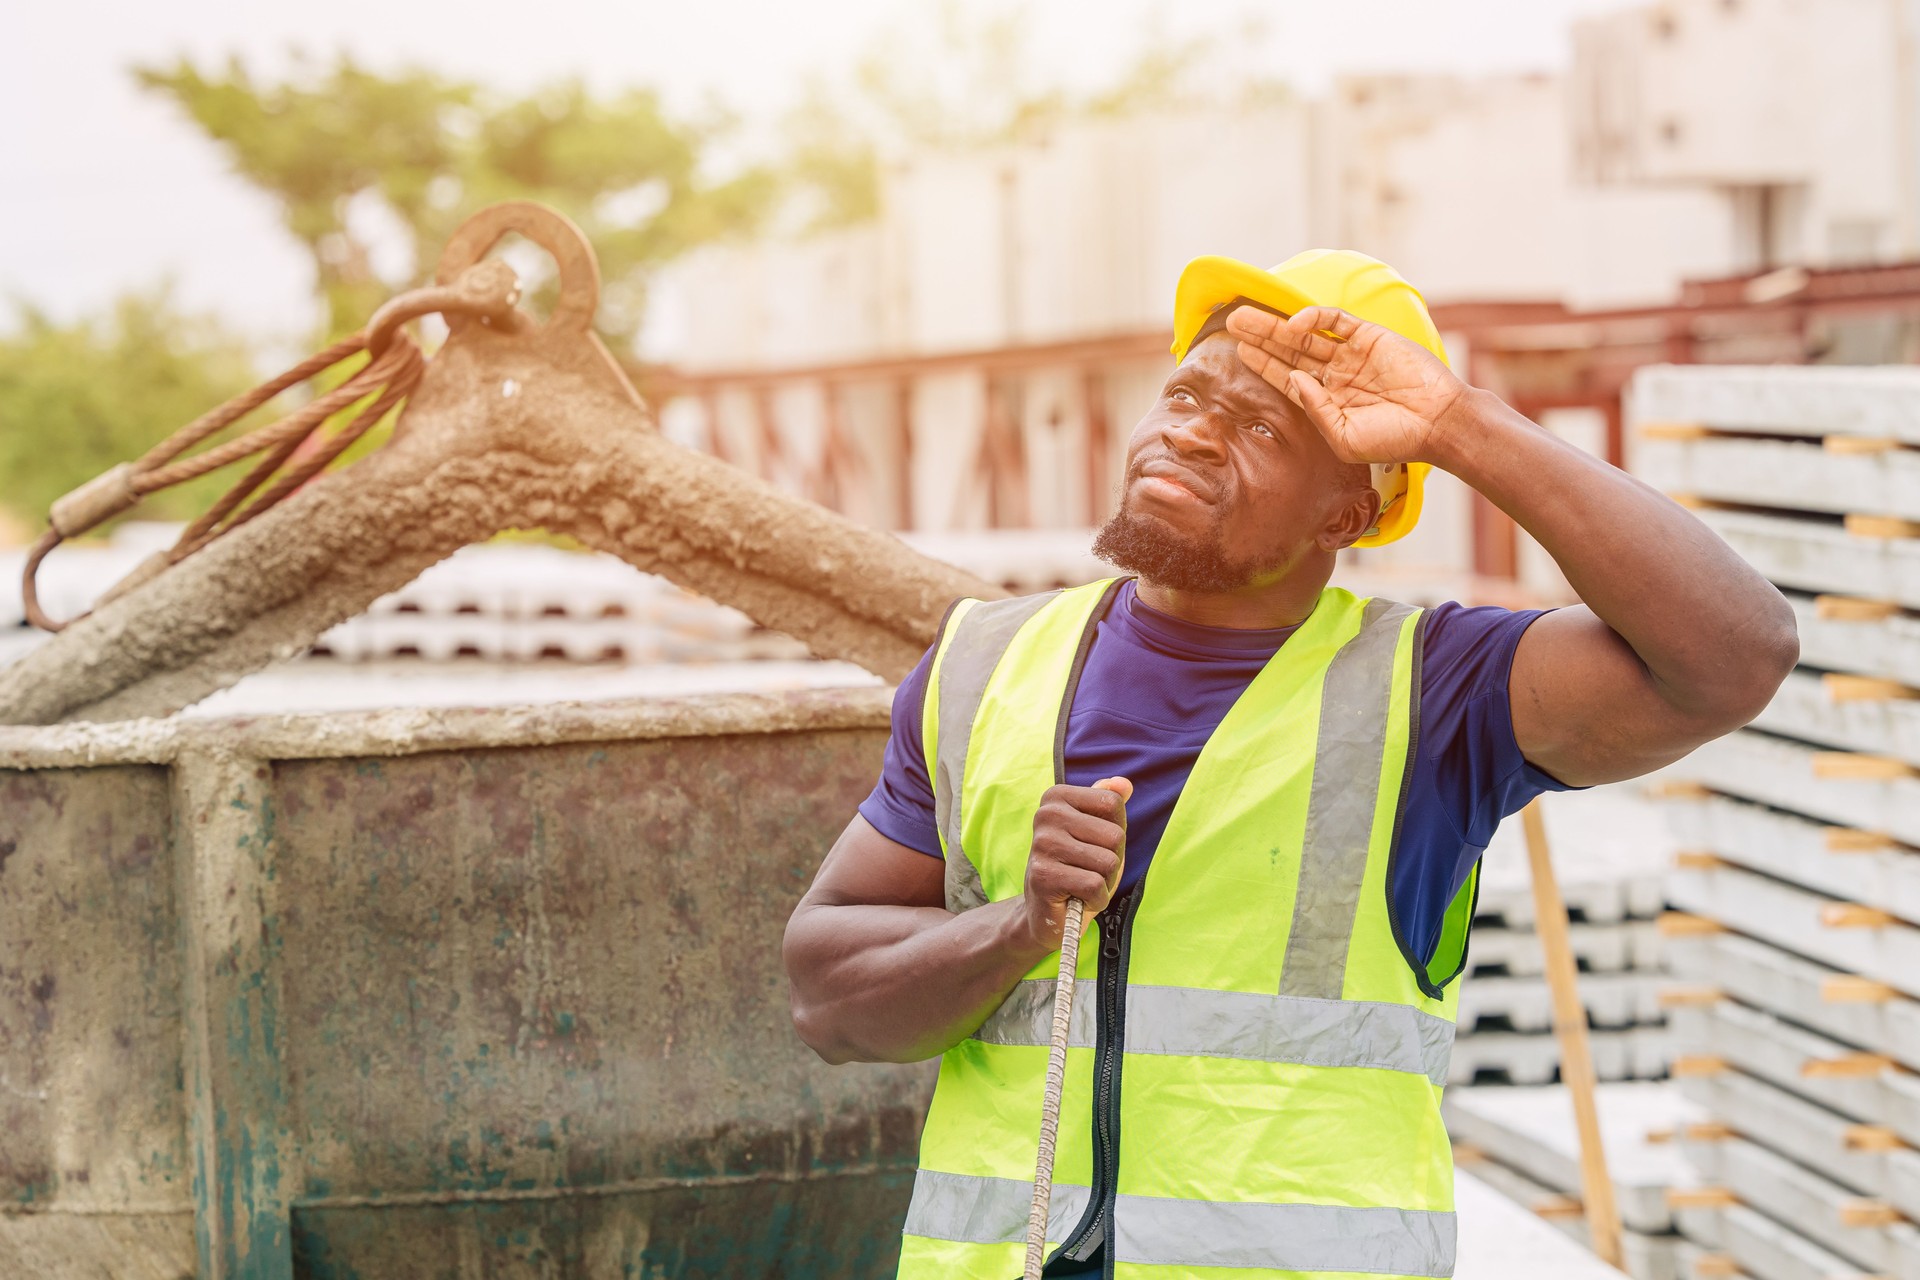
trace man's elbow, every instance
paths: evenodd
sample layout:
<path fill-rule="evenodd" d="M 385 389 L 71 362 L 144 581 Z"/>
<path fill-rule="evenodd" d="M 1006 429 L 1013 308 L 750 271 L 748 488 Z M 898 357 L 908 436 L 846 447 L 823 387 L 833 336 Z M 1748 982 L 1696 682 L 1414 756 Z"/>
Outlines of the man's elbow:
<path fill-rule="evenodd" d="M 853 1047 L 840 1038 L 826 1019 L 815 1009 L 796 998 L 792 1003 L 791 1015 L 795 1031 L 801 1041 L 826 1063 L 836 1066 L 859 1060 L 859 1056 Z"/>
<path fill-rule="evenodd" d="M 1717 736 L 1747 725 L 1764 711 L 1800 658 L 1797 621 L 1789 603 L 1776 591 L 1767 610 L 1727 657 L 1718 689 L 1708 714 Z"/>
<path fill-rule="evenodd" d="M 817 997 L 810 994 L 815 981 L 815 958 L 812 953 L 813 938 L 804 918 L 808 908 L 804 901 L 790 919 L 782 943 L 782 963 L 788 985 L 791 1020 L 798 1038 L 824 1060 L 836 1066 L 852 1060 L 849 1050 L 837 1037 L 833 1021 L 821 1007 Z"/>

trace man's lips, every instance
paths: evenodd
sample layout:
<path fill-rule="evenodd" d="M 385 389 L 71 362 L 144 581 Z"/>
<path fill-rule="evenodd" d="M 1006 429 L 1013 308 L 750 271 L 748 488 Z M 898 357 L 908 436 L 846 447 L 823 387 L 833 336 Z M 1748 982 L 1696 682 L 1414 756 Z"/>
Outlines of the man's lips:
<path fill-rule="evenodd" d="M 1155 479 L 1178 486 L 1200 500 L 1211 503 L 1217 498 L 1214 487 L 1208 484 L 1193 470 L 1164 458 L 1155 458 L 1140 464 L 1136 469 L 1136 478 Z"/>

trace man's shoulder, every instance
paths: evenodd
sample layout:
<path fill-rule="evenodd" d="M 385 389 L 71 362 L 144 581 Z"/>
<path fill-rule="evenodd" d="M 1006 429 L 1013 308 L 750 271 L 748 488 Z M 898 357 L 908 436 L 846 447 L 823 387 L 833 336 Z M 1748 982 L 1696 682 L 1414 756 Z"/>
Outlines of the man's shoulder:
<path fill-rule="evenodd" d="M 1515 609 L 1497 605 L 1468 605 L 1449 600 L 1427 608 L 1423 620 L 1420 661 L 1423 701 L 1455 695 L 1468 699 L 1491 692 L 1504 696 L 1514 653 L 1524 631 L 1546 611 L 1538 609 Z"/>
<path fill-rule="evenodd" d="M 1500 605 L 1469 605 L 1451 599 L 1424 608 L 1424 631 L 1429 647 L 1437 639 L 1451 645 L 1473 645 L 1497 641 L 1506 636 L 1521 631 L 1547 610 L 1532 608 L 1515 609 Z"/>

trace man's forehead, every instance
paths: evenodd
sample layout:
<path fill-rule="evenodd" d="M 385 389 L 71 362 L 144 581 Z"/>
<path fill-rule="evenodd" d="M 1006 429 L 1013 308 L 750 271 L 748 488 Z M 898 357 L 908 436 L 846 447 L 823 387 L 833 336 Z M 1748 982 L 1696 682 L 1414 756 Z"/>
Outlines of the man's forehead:
<path fill-rule="evenodd" d="M 1175 376 L 1190 376 L 1204 378 L 1217 386 L 1223 386 L 1249 401 L 1268 406 L 1278 406 L 1279 411 L 1292 411 L 1293 405 L 1281 392 L 1238 357 L 1238 339 L 1222 330 L 1208 335 L 1191 346 L 1175 372 Z"/>

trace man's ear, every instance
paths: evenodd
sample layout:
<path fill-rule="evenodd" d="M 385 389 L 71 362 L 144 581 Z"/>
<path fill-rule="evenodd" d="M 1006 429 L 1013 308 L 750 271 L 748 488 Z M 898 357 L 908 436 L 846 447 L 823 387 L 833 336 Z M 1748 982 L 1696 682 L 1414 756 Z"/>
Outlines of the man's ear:
<path fill-rule="evenodd" d="M 1317 540 L 1322 549 L 1329 551 L 1342 550 L 1350 546 L 1375 526 L 1381 502 L 1378 492 L 1370 482 L 1349 490 L 1322 529 Z"/>

